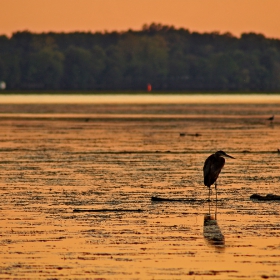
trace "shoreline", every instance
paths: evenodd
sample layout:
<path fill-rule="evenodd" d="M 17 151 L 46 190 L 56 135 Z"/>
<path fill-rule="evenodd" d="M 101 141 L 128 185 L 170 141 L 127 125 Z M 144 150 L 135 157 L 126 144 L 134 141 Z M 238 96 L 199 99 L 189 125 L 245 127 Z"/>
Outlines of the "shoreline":
<path fill-rule="evenodd" d="M 135 94 L 117 93 L 95 94 L 64 94 L 42 93 L 38 94 L 34 93 L 18 94 L 0 94 L 0 102 L 3 104 L 185 104 L 224 104 L 270 104 L 268 103 L 280 104 L 280 94 L 266 94 L 262 93 L 238 94 L 229 94 L 225 93 L 213 94 L 196 93 L 178 94 L 177 93 L 173 94 L 139 93 Z"/>

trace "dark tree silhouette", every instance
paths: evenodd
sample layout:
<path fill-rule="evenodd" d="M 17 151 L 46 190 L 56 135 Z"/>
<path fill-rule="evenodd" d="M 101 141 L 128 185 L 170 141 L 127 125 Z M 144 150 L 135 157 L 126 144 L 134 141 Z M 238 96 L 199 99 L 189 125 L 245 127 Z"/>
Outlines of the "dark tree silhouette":
<path fill-rule="evenodd" d="M 14 33 L 11 38 L 0 36 L 0 80 L 4 80 L 7 85 L 7 90 L 113 90 L 145 90 L 148 83 L 152 84 L 153 90 L 178 91 L 248 91 L 280 91 L 280 40 L 267 38 L 263 34 L 247 33 L 242 34 L 240 38 L 235 37 L 229 33 L 221 34 L 217 32 L 207 33 L 190 32 L 190 30 L 159 24 L 144 25 L 141 31 L 136 31 L 93 33 L 80 32 L 68 33 L 45 33 L 37 34 L 26 31 Z"/>

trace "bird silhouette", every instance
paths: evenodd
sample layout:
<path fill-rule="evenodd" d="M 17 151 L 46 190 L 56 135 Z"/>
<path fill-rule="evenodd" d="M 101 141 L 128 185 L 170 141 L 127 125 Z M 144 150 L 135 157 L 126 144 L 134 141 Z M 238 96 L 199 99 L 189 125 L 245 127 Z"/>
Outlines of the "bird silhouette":
<path fill-rule="evenodd" d="M 235 158 L 227 154 L 223 151 L 217 151 L 217 152 L 209 156 L 206 160 L 204 164 L 203 170 L 204 176 L 204 185 L 208 187 L 209 189 L 209 201 L 210 199 L 210 193 L 211 185 L 215 184 L 216 194 L 216 201 L 217 199 L 217 184 L 216 182 L 221 171 L 225 163 L 225 161 L 224 157 L 228 157 L 233 159 Z"/>
<path fill-rule="evenodd" d="M 274 115 L 273 115 L 266 120 L 269 120 L 271 124 L 274 120 Z"/>

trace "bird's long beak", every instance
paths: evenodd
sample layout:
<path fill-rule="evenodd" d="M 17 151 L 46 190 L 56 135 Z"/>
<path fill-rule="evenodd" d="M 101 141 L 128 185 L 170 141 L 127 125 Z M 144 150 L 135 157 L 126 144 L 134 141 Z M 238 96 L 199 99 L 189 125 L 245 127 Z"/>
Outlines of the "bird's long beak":
<path fill-rule="evenodd" d="M 226 156 L 230 158 L 235 159 L 235 158 L 227 154 L 225 154 Z"/>

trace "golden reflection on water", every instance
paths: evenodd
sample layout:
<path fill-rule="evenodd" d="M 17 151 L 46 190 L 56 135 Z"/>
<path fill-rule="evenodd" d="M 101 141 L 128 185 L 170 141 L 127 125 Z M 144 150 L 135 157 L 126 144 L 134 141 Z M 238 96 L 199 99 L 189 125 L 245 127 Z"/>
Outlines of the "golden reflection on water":
<path fill-rule="evenodd" d="M 77 105 L 61 104 L 0 104 L 1 154 L 1 205 L 1 250 L 0 278 L 43 278 L 161 279 L 224 279 L 273 277 L 279 279 L 280 245 L 279 202 L 252 202 L 249 197 L 254 193 L 265 194 L 270 193 L 279 194 L 279 120 L 280 110 L 277 104 L 254 105 L 246 104 L 223 105 L 207 104 L 110 105 L 82 104 Z M 202 167 L 207 155 L 221 149 L 236 157 L 235 161 L 227 161 L 218 181 L 218 200 L 215 206 L 214 195 L 210 204 L 210 213 L 215 231 L 224 236 L 223 244 L 213 244 L 205 233 L 205 214 L 209 214 L 208 191 L 203 185 Z M 151 202 L 151 196 L 178 199 L 174 202 Z M 75 209 L 113 210 L 101 212 L 72 212 Z M 265 119 L 273 113 L 276 117 L 272 125 Z M 192 198 L 191 202 L 183 201 Z"/>

